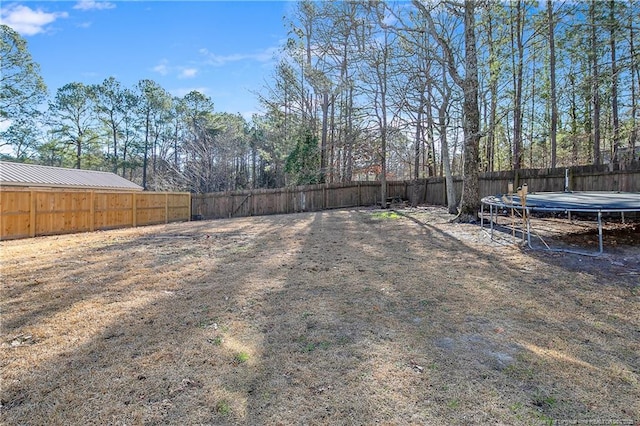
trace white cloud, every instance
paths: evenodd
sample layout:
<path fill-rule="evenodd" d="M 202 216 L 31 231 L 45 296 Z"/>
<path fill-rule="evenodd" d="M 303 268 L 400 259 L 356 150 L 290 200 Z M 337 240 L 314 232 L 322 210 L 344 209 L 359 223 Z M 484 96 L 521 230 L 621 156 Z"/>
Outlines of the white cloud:
<path fill-rule="evenodd" d="M 199 68 L 189 67 L 172 66 L 167 59 L 162 59 L 157 65 L 152 68 L 152 71 L 159 74 L 163 76 L 172 75 L 176 75 L 180 79 L 186 79 L 193 78 L 197 76 L 199 72 Z"/>
<path fill-rule="evenodd" d="M 196 76 L 198 72 L 198 69 L 194 68 L 183 68 L 179 76 L 180 79 L 192 78 Z"/>
<path fill-rule="evenodd" d="M 164 76 L 168 74 L 169 73 L 169 69 L 167 60 L 165 59 L 166 60 L 162 60 L 159 64 L 152 68 L 153 71 L 158 73 L 159 74 Z"/>
<path fill-rule="evenodd" d="M 60 18 L 64 18 L 68 17 L 68 13 L 64 12 L 58 12 L 50 13 L 46 12 L 41 9 L 32 9 L 23 5 L 10 5 L 2 10 L 1 15 L 2 23 L 7 25 L 12 28 L 21 35 L 30 36 L 38 34 L 46 31 L 46 26 Z"/>
<path fill-rule="evenodd" d="M 260 62 L 267 62 L 271 61 L 278 50 L 278 48 L 268 48 L 260 52 L 249 54 L 245 54 L 239 53 L 227 55 L 218 55 L 207 50 L 209 49 L 203 48 L 198 51 L 201 55 L 205 56 L 208 64 L 215 66 L 223 66 L 230 63 L 248 60 Z"/>
<path fill-rule="evenodd" d="M 85 11 L 90 10 L 101 10 L 112 9 L 116 7 L 115 4 L 108 1 L 92 0 L 81 0 L 73 6 L 73 9 L 81 10 Z"/>

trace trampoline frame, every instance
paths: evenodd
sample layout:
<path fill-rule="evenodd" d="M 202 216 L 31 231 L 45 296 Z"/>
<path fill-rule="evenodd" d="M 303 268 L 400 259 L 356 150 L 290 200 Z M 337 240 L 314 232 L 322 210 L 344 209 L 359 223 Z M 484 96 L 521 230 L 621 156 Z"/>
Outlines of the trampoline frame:
<path fill-rule="evenodd" d="M 522 212 L 523 225 L 521 231 L 524 238 L 526 227 L 526 239 L 528 247 L 533 250 L 538 250 L 531 244 L 531 238 L 532 228 L 530 218 L 531 212 L 535 211 L 550 212 L 563 212 L 570 217 L 571 212 L 580 213 L 593 213 L 597 214 L 598 233 L 598 252 L 591 252 L 557 248 L 551 248 L 539 237 L 546 247 L 545 251 L 562 252 L 591 256 L 599 256 L 604 252 L 603 243 L 602 213 L 620 213 L 624 222 L 624 212 L 640 212 L 640 193 L 635 193 L 608 191 L 576 192 L 564 191 L 566 192 L 547 192 L 531 193 L 527 195 L 562 194 L 591 194 L 595 195 L 608 194 L 632 194 L 638 196 L 639 205 L 632 207 L 586 207 L 578 205 L 569 205 L 571 204 L 549 206 L 527 205 L 527 196 L 526 192 L 520 196 L 515 194 L 507 194 L 499 196 L 489 196 L 481 199 L 481 226 L 484 230 L 484 209 L 485 205 L 489 205 L 490 236 L 493 241 L 494 223 L 494 212 L 497 218 L 497 213 L 500 208 L 509 209 Z M 524 199 L 524 205 L 520 204 L 520 199 Z M 517 204 L 513 199 L 518 198 Z"/>

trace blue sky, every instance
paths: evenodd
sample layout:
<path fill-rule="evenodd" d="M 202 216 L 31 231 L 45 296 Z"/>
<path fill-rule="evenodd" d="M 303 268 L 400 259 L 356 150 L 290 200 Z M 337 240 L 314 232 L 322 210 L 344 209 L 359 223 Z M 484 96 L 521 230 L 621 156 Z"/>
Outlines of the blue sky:
<path fill-rule="evenodd" d="M 173 95 L 182 96 L 192 90 L 197 90 L 212 98 L 216 112 L 240 113 L 247 118 L 260 109 L 253 91 L 261 91 L 273 71 L 274 59 L 287 36 L 287 28 L 283 18 L 293 6 L 293 2 L 277 1 L 83 1 L 3 1 L 1 7 L 1 22 L 17 30 L 27 41 L 33 60 L 40 64 L 42 76 L 49 89 L 50 95 L 54 95 L 57 89 L 70 82 L 100 83 L 111 75 L 129 89 L 142 79 L 154 80 Z"/>

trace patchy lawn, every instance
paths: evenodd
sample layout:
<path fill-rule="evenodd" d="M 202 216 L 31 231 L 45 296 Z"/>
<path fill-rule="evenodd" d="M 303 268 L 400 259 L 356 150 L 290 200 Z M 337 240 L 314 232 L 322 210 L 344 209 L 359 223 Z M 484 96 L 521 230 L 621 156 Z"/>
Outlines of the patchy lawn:
<path fill-rule="evenodd" d="M 397 214 L 363 209 L 186 223 L 2 242 L 1 343 L 1 412 L 3 424 L 181 424 L 488 424 L 525 425 L 575 421 L 635 424 L 640 421 L 640 246 L 605 247 L 606 254 L 597 258 L 527 250 L 490 237 L 477 226 L 450 223 L 442 208 L 404 209 Z"/>

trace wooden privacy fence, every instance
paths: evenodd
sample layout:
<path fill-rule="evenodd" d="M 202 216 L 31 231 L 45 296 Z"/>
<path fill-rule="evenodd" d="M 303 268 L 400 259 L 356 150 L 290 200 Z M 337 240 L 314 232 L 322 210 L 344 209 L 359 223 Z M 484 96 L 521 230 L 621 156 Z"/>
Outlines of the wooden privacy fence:
<path fill-rule="evenodd" d="M 0 192 L 0 240 L 109 229 L 165 223 L 190 219 L 191 193 L 122 192 L 61 190 L 51 189 L 17 189 L 3 188 Z"/>
<path fill-rule="evenodd" d="M 198 218 L 209 219 L 315 211 L 327 209 L 380 205 L 380 182 L 350 182 L 352 183 L 314 185 L 289 188 L 237 191 L 192 195 L 192 214 Z M 509 182 L 513 182 L 516 188 L 526 182 L 530 192 L 563 191 L 565 187 L 565 174 L 568 169 L 569 189 L 575 191 L 613 191 L 640 192 L 640 167 L 610 172 L 607 166 L 585 166 L 570 168 L 517 170 L 481 174 L 479 178 L 480 196 L 503 194 L 507 192 Z M 414 204 L 447 205 L 445 178 L 435 177 L 413 181 L 395 181 L 387 182 L 387 198 L 400 198 Z M 456 176 L 454 183 L 459 202 L 462 190 L 462 179 Z"/>
<path fill-rule="evenodd" d="M 246 190 L 192 195 L 192 213 L 195 217 L 203 219 L 212 219 L 221 218 L 317 211 L 329 209 L 376 205 L 380 203 L 380 182 L 352 182 L 303 186 L 287 188 Z M 387 197 L 392 198 L 406 198 L 407 182 L 401 182 L 388 182 Z"/>
<path fill-rule="evenodd" d="M 377 205 L 381 203 L 379 182 L 352 182 L 350 183 L 314 185 L 288 188 L 225 192 L 206 194 L 96 191 L 77 191 L 73 190 L 0 188 L 0 240 L 165 223 L 190 219 L 194 217 L 208 219 L 277 214 Z M 563 191 L 565 186 L 565 169 L 534 169 L 488 173 L 480 176 L 480 196 L 506 193 L 510 181 L 517 187 L 526 182 L 530 192 Z M 613 191 L 640 192 L 640 166 L 611 172 L 606 166 L 568 168 L 569 188 L 575 191 Z M 444 178 L 437 177 L 410 181 L 387 181 L 387 199 L 403 199 L 415 204 L 446 205 L 446 186 Z M 458 199 L 462 190 L 462 178 L 453 178 Z"/>
<path fill-rule="evenodd" d="M 529 192 L 552 192 L 565 191 L 565 177 L 568 177 L 568 188 L 572 191 L 607 191 L 640 192 L 640 166 L 636 165 L 625 170 L 610 171 L 608 165 L 594 166 L 583 166 L 568 168 L 542 169 L 526 169 L 486 173 L 479 175 L 479 191 L 481 197 L 507 193 L 509 182 L 513 182 L 515 188 L 527 182 Z M 447 205 L 445 178 L 437 177 L 408 182 L 406 198 L 417 204 Z M 454 184 L 459 202 L 462 191 L 463 180 L 459 177 L 454 177 Z"/>

